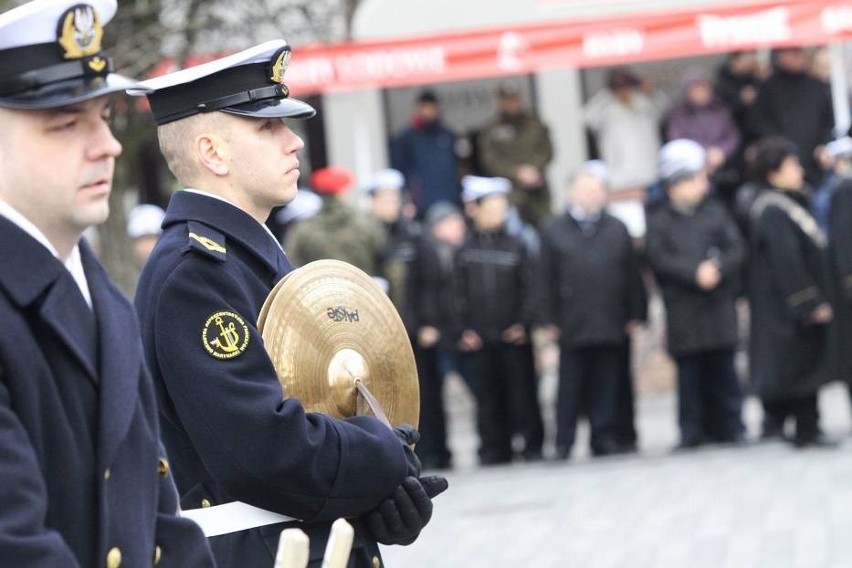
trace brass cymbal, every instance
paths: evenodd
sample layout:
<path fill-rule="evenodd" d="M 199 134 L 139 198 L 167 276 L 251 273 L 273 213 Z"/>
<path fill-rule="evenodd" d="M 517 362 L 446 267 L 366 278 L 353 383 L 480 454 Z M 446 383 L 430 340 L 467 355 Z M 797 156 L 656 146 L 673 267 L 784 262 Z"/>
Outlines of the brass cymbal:
<path fill-rule="evenodd" d="M 365 414 L 385 414 L 391 425 L 410 424 L 417 428 L 419 417 L 419 385 L 413 351 L 402 320 L 388 297 L 366 273 L 348 263 L 335 260 L 319 260 L 292 271 L 271 290 L 260 312 L 258 327 L 278 375 L 285 398 L 298 398 L 307 410 L 341 418 Z M 364 401 L 371 394 L 376 398 L 382 409 L 375 413 Z M 362 395 L 359 391 L 358 379 L 369 392 Z"/>

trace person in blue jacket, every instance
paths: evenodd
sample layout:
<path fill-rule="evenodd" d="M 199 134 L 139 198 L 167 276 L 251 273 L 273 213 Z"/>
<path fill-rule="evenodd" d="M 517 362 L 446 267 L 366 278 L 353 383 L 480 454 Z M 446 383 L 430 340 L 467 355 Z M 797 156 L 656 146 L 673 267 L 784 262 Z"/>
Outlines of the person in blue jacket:
<path fill-rule="evenodd" d="M 182 506 L 200 520 L 205 510 L 227 505 L 229 521 L 241 523 L 239 532 L 207 533 L 219 567 L 272 566 L 281 529 L 292 525 L 304 529 L 311 541 L 310 566 L 320 566 L 332 520 L 346 516 L 357 530 L 349 567 L 381 566 L 378 544 L 410 544 L 432 516 L 431 497 L 447 487 L 444 478 L 419 479 L 420 465 L 410 447 L 419 434 L 408 426 L 393 430 L 372 416 L 339 419 L 305 411 L 299 400 L 283 398 L 276 372 L 255 324 L 262 305 L 275 284 L 293 268 L 281 247 L 264 223 L 274 207 L 285 204 L 296 196 L 302 140 L 289 128 L 287 121 L 314 116 L 314 108 L 291 97 L 283 80 L 291 50 L 284 40 L 275 40 L 205 64 L 146 81 L 133 94 L 146 93 L 158 128 L 160 147 L 172 172 L 186 188 L 174 194 L 168 206 L 161 237 L 140 277 L 136 298 L 146 355 L 158 389 L 164 442 L 171 455 Z M 258 507 L 272 524 L 241 522 L 255 515 Z"/>
<path fill-rule="evenodd" d="M 197 524 L 177 516 L 178 502 L 170 466 L 160 443 L 155 391 L 144 362 L 136 314 L 81 236 L 88 227 L 106 221 L 115 160 L 122 148 L 110 131 L 111 94 L 135 84 L 129 79 L 112 73 L 111 60 L 101 49 L 103 27 L 117 11 L 116 0 L 36 0 L 0 14 L 0 240 L 0 434 L 0 566 L 50 568 L 145 566 L 195 568 L 215 566 L 209 547 Z"/>
<path fill-rule="evenodd" d="M 442 121 L 440 113 L 440 100 L 433 90 L 424 90 L 417 97 L 411 124 L 403 129 L 394 136 L 390 145 L 391 165 L 404 175 L 411 200 L 416 209 L 416 217 L 422 221 L 430 207 L 438 202 L 445 201 L 461 206 L 461 188 L 458 170 L 458 158 L 456 152 L 457 135 Z"/>

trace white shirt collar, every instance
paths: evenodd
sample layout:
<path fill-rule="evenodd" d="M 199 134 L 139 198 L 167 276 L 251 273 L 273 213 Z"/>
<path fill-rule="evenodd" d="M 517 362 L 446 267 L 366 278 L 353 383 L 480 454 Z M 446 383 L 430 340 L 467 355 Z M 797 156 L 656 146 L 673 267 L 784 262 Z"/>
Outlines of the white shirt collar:
<path fill-rule="evenodd" d="M 239 205 L 224 197 L 211 193 L 193 188 L 186 188 L 182 190 L 187 192 L 205 196 L 224 202 L 244 212 L 245 212 Z M 266 224 L 258 222 L 259 225 L 263 228 L 283 253 L 283 248 L 279 240 L 275 236 Z"/>
<path fill-rule="evenodd" d="M 63 261 L 56 249 L 40 229 L 22 214 L 4 201 L 0 199 L 0 215 L 12 222 L 45 247 L 54 257 L 61 261 L 73 277 L 89 307 L 92 307 L 91 295 L 84 269 L 78 243 L 76 243 L 67 260 Z"/>

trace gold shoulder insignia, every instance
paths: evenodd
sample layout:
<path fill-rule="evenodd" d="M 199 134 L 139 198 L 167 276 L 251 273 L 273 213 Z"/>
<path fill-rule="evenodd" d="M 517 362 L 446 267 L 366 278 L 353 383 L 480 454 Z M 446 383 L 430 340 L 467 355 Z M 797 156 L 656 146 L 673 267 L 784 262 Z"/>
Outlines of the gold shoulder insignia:
<path fill-rule="evenodd" d="M 206 319 L 202 331 L 202 343 L 208 354 L 217 359 L 224 360 L 235 358 L 245 352 L 249 343 L 250 336 L 249 329 L 244 320 L 239 314 L 231 311 L 217 311 Z"/>
<path fill-rule="evenodd" d="M 207 237 L 201 236 L 193 232 L 190 232 L 188 237 L 198 242 L 202 245 L 207 249 L 214 252 L 222 253 L 226 253 L 226 248 Z"/>

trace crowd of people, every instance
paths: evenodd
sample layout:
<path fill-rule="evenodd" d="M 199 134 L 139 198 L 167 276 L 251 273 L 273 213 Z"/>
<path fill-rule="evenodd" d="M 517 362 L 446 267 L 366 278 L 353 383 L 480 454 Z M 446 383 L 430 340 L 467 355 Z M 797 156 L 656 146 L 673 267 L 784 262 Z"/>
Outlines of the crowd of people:
<path fill-rule="evenodd" d="M 679 449 L 747 440 L 741 409 L 745 392 L 757 394 L 765 411 L 761 438 L 784 438 L 798 446 L 831 445 L 818 426 L 817 392 L 828 381 L 852 378 L 845 346 L 852 341 L 852 261 L 849 199 L 852 141 L 836 137 L 829 86 L 809 71 L 808 53 L 799 47 L 773 50 L 768 72 L 753 52 L 731 53 L 714 76 L 702 69 L 686 70 L 674 101 L 626 68 L 610 69 L 605 88 L 590 98 L 582 112 L 598 158 L 580 165 L 560 191 L 566 197 L 554 206 L 546 170 L 555 153 L 546 124 L 524 105 L 518 88 L 509 82 L 498 87 L 496 116 L 477 133 L 472 167 L 462 167 L 456 148 L 457 134 L 442 121 L 439 96 L 427 89 L 416 99 L 412 122 L 391 139 L 392 169 L 378 171 L 365 187 L 357 187 L 353 174 L 335 166 L 313 172 L 311 190 L 279 212 L 277 226 L 290 259 L 298 266 L 320 258 L 339 258 L 361 267 L 385 287 L 403 317 L 414 347 L 421 384 L 421 441 L 416 450 L 426 468 L 451 468 L 442 393 L 444 378 L 451 369 L 460 373 L 476 399 L 481 465 L 543 459 L 544 428 L 538 390 L 537 348 L 549 342 L 560 347 L 554 458 L 571 457 L 579 418 L 589 419 L 593 456 L 637 451 L 631 337 L 647 323 L 649 295 L 660 295 L 666 308 L 665 345 L 677 368 Z M 735 364 L 745 317 L 750 320 L 748 372 L 744 377 Z M 326 239 L 332 226 L 338 238 Z"/>

